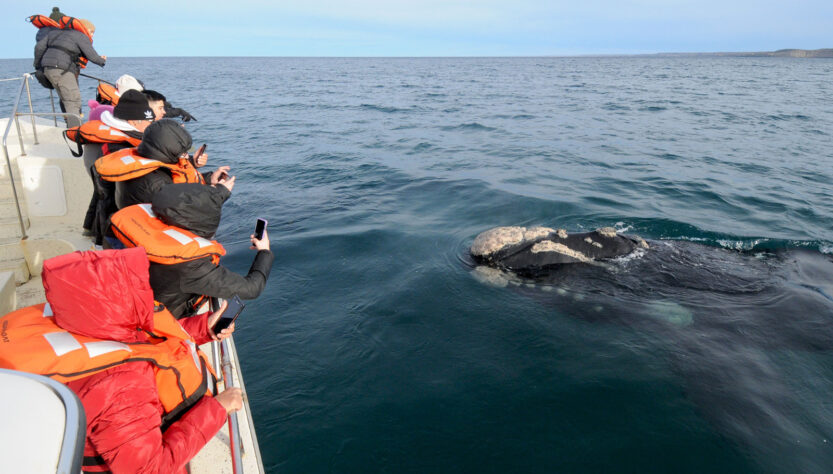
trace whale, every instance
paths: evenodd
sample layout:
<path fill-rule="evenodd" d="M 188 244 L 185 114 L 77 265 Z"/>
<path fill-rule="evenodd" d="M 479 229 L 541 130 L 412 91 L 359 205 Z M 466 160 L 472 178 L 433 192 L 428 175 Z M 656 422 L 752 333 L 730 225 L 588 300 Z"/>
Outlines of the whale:
<path fill-rule="evenodd" d="M 609 227 L 597 229 L 591 232 L 569 233 L 565 230 L 538 226 L 534 227 L 509 226 L 490 229 L 479 234 L 471 245 L 470 252 L 476 262 L 510 271 L 523 276 L 533 276 L 547 272 L 553 268 L 566 264 L 600 262 L 629 255 L 638 249 L 649 249 L 648 243 L 640 237 L 633 237 L 620 234 L 613 228 Z"/>
<path fill-rule="evenodd" d="M 468 249 L 472 278 L 500 292 L 506 290 L 526 296 L 540 306 L 540 318 L 579 320 L 586 329 L 638 340 L 636 346 L 667 364 L 695 412 L 716 431 L 755 458 L 776 459 L 781 472 L 818 472 L 826 470 L 833 458 L 828 442 L 833 431 L 833 412 L 825 401 L 833 396 L 833 377 L 827 376 L 833 355 L 833 255 L 805 248 L 779 248 L 764 250 L 739 250 L 687 240 L 647 240 L 607 228 L 575 233 L 553 228 L 512 226 L 491 228 L 476 236 Z"/>

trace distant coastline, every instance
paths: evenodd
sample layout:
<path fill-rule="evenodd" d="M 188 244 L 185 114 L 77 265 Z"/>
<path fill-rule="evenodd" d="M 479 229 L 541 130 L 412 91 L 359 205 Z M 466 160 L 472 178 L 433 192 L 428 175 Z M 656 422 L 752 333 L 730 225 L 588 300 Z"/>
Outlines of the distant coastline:
<path fill-rule="evenodd" d="M 823 49 L 808 50 L 800 49 L 784 49 L 768 52 L 722 52 L 700 53 L 662 53 L 648 54 L 651 56 L 674 57 L 690 57 L 694 56 L 703 57 L 783 57 L 806 58 L 833 58 L 833 48 L 827 48 Z"/>

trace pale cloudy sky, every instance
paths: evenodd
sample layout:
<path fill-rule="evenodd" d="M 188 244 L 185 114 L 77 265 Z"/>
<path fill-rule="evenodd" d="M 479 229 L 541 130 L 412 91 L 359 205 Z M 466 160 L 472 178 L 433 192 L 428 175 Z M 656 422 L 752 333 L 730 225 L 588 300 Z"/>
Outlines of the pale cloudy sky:
<path fill-rule="evenodd" d="M 791 48 L 815 49 L 833 47 L 833 1 L 705 0 L 470 0 L 321 0 L 293 1 L 233 0 L 104 2 L 84 0 L 42 3 L 3 1 L 1 23 L 4 39 L 0 44 L 0 58 L 30 58 L 34 43 L 35 28 L 23 20 L 33 13 L 50 13 L 52 6 L 59 6 L 64 13 L 92 20 L 96 25 L 95 45 L 99 53 L 115 57 L 134 56 L 516 56 L 728 51 L 758 51 Z"/>

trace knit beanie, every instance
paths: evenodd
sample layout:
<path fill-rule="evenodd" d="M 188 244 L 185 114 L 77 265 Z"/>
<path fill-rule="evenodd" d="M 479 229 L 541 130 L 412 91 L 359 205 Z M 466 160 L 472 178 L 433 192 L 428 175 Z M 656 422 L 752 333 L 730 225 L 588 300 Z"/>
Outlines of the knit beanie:
<path fill-rule="evenodd" d="M 130 75 L 126 74 L 120 76 L 116 82 L 116 87 L 119 94 L 123 94 L 127 91 L 133 89 L 131 90 L 143 91 L 143 86 L 137 79 Z"/>
<path fill-rule="evenodd" d="M 149 106 L 148 102 L 144 95 L 140 92 L 135 90 L 127 90 L 120 98 L 118 104 L 114 107 L 113 114 L 115 118 L 123 120 L 154 120 L 155 115 L 153 111 Z"/>

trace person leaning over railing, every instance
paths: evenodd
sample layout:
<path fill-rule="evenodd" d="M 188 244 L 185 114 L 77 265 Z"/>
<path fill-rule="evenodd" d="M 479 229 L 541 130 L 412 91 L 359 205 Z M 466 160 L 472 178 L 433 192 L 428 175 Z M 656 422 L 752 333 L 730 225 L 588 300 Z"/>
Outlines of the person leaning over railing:
<path fill-rule="evenodd" d="M 105 237 L 109 236 L 109 218 L 117 209 L 115 201 L 115 183 L 100 179 L 95 170 L 94 164 L 102 155 L 137 146 L 141 141 L 144 131 L 154 119 L 154 113 L 143 93 L 133 90 L 128 90 L 123 94 L 122 99 L 110 112 L 106 110 L 101 113 L 98 120 L 91 120 L 78 127 L 70 128 L 63 132 L 67 139 L 83 146 L 83 157 L 84 165 L 94 184 L 94 191 L 83 224 L 86 235 L 92 235 L 97 246 L 103 246 Z"/>
<path fill-rule="evenodd" d="M 133 205 L 120 210 L 111 217 L 113 232 L 127 247 L 140 246 L 146 248 L 150 261 L 150 283 L 156 299 L 165 304 L 177 319 L 194 315 L 203 297 L 231 298 L 234 294 L 243 299 L 255 299 L 262 292 L 268 279 L 274 258 L 266 231 L 259 241 L 251 234 L 252 249 L 258 250 L 246 276 L 239 275 L 220 264 L 220 258 L 226 251 L 219 242 L 211 241 L 218 228 L 223 204 L 232 191 L 225 186 L 204 186 L 193 184 L 171 184 L 158 191 L 150 204 Z"/>
<path fill-rule="evenodd" d="M 124 150 L 101 157 L 95 164 L 96 170 L 103 180 L 116 182 L 116 204 L 119 209 L 135 204 L 151 202 L 155 193 L 165 185 L 173 183 L 194 183 L 215 185 L 222 182 L 234 183 L 235 177 L 226 177 L 229 167 L 223 166 L 214 171 L 201 174 L 196 168 L 188 151 L 192 144 L 192 137 L 177 121 L 170 119 L 163 119 L 154 122 L 145 130 L 142 140 L 136 149 Z"/>
<path fill-rule="evenodd" d="M 1 317 L 3 337 L 0 341 L 0 367 L 47 375 L 65 384 L 78 395 L 83 405 L 87 423 L 83 472 L 164 473 L 184 473 L 186 465 L 222 427 L 228 414 L 242 408 L 242 392 L 237 388 L 230 388 L 215 396 L 215 381 L 209 360 L 195 345 L 230 336 L 233 326 L 216 336 L 210 329 L 221 313 L 205 314 L 178 323 L 164 307 L 154 302 L 148 280 L 148 260 L 143 248 L 122 250 L 76 252 L 45 260 L 42 274 L 47 303 L 24 308 Z"/>

